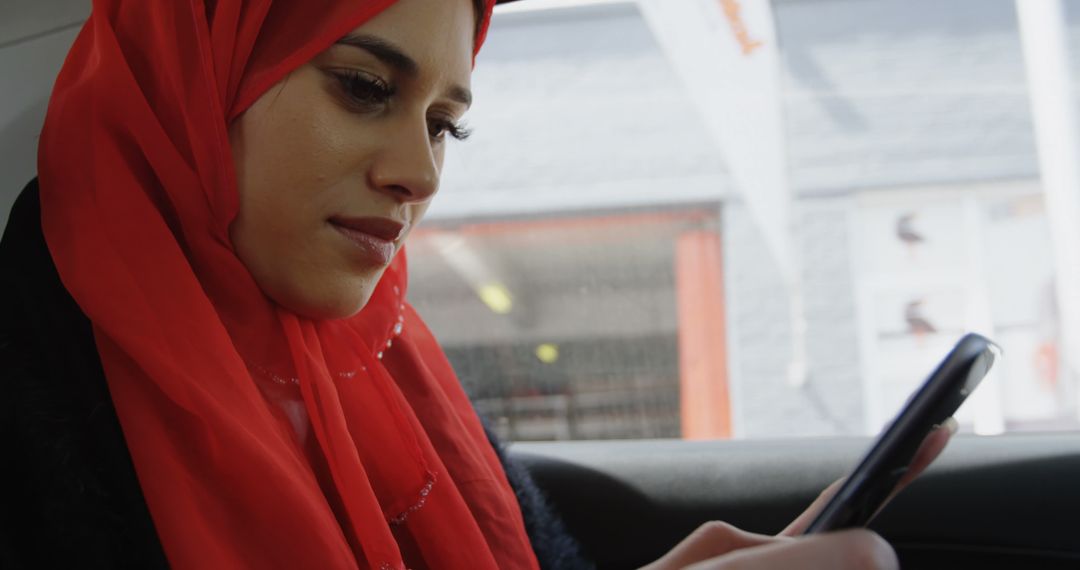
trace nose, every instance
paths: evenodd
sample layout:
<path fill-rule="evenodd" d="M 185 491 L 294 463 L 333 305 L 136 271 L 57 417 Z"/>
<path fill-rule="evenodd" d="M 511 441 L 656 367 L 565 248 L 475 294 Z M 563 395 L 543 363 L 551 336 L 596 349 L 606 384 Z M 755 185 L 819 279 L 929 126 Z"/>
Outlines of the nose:
<path fill-rule="evenodd" d="M 370 182 L 376 190 L 390 195 L 396 200 L 402 202 L 420 202 L 430 199 L 438 188 L 440 173 L 440 162 L 427 131 L 426 121 L 420 129 L 414 126 L 407 128 L 400 127 L 386 133 L 384 142 L 369 171 Z"/>

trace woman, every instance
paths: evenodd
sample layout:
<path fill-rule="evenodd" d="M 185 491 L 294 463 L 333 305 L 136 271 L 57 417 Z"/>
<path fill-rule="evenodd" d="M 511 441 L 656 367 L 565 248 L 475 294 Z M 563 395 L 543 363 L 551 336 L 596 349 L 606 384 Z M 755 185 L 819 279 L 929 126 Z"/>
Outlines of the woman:
<path fill-rule="evenodd" d="M 32 183 L 15 207 L 0 250 L 5 303 L 0 348 L 12 395 L 3 413 L 11 492 L 5 499 L 4 567 L 515 568 L 585 565 L 528 480 L 490 442 L 434 338 L 405 300 L 407 280 L 402 242 L 423 215 L 437 188 L 447 138 L 468 135 L 459 121 L 471 103 L 469 79 L 475 52 L 482 43 L 493 2 L 455 0 L 160 1 L 100 0 L 70 53 L 56 84 L 39 147 L 40 198 Z M 796 540 L 754 536 L 716 523 L 702 528 L 653 567 L 789 567 L 792 559 L 805 568 L 888 567 L 896 561 L 883 541 L 863 531 Z M 924 457 L 931 459 L 945 442 L 941 436 Z"/>

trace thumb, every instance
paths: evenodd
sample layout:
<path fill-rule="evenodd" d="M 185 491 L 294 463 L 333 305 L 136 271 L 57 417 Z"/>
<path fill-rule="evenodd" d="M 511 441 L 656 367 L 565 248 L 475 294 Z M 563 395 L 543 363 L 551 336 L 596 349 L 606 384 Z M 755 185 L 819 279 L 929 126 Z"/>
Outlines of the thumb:
<path fill-rule="evenodd" d="M 740 549 L 791 540 L 747 532 L 721 521 L 712 521 L 702 525 L 661 558 L 640 570 L 674 570 Z"/>

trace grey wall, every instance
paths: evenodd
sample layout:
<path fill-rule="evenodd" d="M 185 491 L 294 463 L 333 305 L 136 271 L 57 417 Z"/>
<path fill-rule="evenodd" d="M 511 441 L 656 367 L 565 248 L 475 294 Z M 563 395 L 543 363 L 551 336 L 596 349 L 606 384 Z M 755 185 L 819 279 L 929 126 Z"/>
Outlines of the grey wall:
<path fill-rule="evenodd" d="M 822 195 L 867 188 L 1034 177 L 1036 168 L 1030 112 L 1014 0 L 776 0 L 774 5 L 782 52 L 782 79 L 791 180 L 800 195 Z M 635 6 L 629 3 L 545 12 L 509 14 L 496 20 L 473 77 L 478 104 L 471 114 L 475 137 L 451 151 L 443 192 L 430 213 L 435 218 L 528 213 L 725 198 L 733 195 L 725 163 Z M 1080 7 L 1067 11 L 1071 45 L 1080 48 Z M 1080 49 L 1072 66 L 1080 78 Z"/>
<path fill-rule="evenodd" d="M 771 254 L 747 210 L 740 204 L 727 204 L 723 210 L 725 279 L 728 312 L 729 376 L 735 398 L 736 430 L 739 437 L 788 437 L 799 434 L 861 434 L 863 430 L 863 396 L 860 378 L 855 297 L 853 289 L 849 235 L 850 200 L 845 197 L 802 200 L 799 213 L 801 270 L 804 290 L 808 379 L 804 385 L 796 387 L 788 383 L 787 368 L 791 358 L 792 341 L 787 289 L 776 267 L 767 261 Z"/>
<path fill-rule="evenodd" d="M 0 228 L 5 227 L 9 210 L 17 194 L 36 173 L 37 138 L 43 121 L 49 93 L 66 54 L 90 8 L 90 0 L 4 0 L 0 5 L 0 174 Z"/>

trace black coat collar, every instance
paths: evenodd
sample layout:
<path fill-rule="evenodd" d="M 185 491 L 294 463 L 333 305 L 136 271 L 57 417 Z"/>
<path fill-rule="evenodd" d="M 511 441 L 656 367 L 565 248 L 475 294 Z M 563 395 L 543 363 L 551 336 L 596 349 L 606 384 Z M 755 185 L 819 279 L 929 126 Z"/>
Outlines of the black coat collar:
<path fill-rule="evenodd" d="M 4 382 L 0 423 L 3 427 L 5 475 L 11 479 L 0 494 L 4 530 L 0 542 L 0 566 L 36 568 L 164 568 L 168 566 L 140 488 L 109 394 L 89 322 L 59 280 L 41 232 L 39 200 L 36 179 L 22 192 L 14 206 L 0 246 L 0 368 Z"/>

